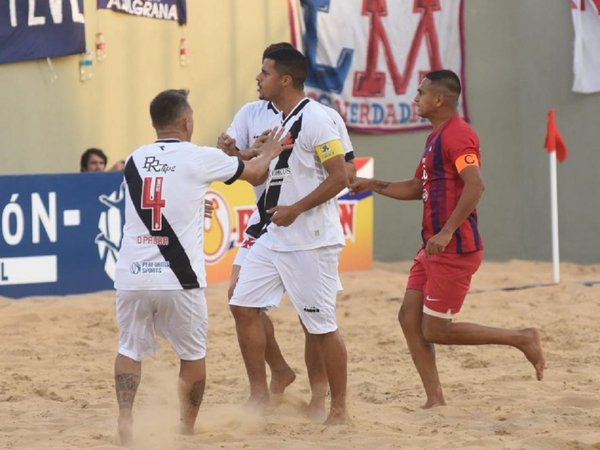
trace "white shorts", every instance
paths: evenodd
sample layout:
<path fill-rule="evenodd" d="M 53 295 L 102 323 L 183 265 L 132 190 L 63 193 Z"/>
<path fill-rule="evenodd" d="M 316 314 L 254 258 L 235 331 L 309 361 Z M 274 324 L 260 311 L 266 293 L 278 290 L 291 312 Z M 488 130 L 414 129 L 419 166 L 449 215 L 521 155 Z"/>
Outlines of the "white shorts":
<path fill-rule="evenodd" d="M 233 264 L 234 265 L 242 266 L 246 256 L 254 244 L 256 239 L 244 233 L 244 239 L 242 243 L 239 248 L 235 258 Z"/>
<path fill-rule="evenodd" d="M 256 239 L 246 234 L 244 236 L 244 240 L 242 244 L 239 248 L 233 263 L 234 267 L 236 265 L 241 267 L 247 255 L 256 241 Z M 343 286 L 339 277 L 339 274 L 336 270 L 336 275 L 338 279 L 337 284 L 338 284 L 337 288 L 338 292 L 343 291 Z"/>
<path fill-rule="evenodd" d="M 157 352 L 158 346 L 156 336 L 161 336 L 168 340 L 181 360 L 193 361 L 205 358 L 208 327 L 208 317 L 206 300 L 204 294 L 204 289 L 192 289 L 190 290 L 149 290 L 139 291 L 117 290 L 116 295 L 116 316 L 120 331 L 119 340 L 119 353 L 139 362 Z"/>
<path fill-rule="evenodd" d="M 268 308 L 277 307 L 280 303 L 283 293 L 287 291 L 293 304 L 308 332 L 312 334 L 323 334 L 337 330 L 336 313 L 336 296 L 339 285 L 338 267 L 339 257 L 343 246 L 331 246 L 310 250 L 283 252 L 269 249 L 258 239 L 248 254 L 241 269 L 239 279 L 229 305 L 257 308 Z"/>

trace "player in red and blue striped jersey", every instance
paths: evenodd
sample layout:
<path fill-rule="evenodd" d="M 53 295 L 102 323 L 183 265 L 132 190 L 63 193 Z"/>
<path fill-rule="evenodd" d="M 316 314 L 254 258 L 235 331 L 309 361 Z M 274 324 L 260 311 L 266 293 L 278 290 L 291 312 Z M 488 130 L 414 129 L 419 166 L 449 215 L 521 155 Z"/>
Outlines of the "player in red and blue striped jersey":
<path fill-rule="evenodd" d="M 424 408 L 428 408 L 445 404 L 436 364 L 434 344 L 457 345 L 501 344 L 511 346 L 521 350 L 534 367 L 537 379 L 542 379 L 545 362 L 539 330 L 532 328 L 513 330 L 489 327 L 477 324 L 453 322 L 454 317 L 460 310 L 474 274 L 483 259 L 483 243 L 478 229 L 476 207 L 484 191 L 484 183 L 480 168 L 481 161 L 478 137 L 474 130 L 457 115 L 457 105 L 461 90 L 459 77 L 448 69 L 427 73 L 420 85 L 415 100 L 418 115 L 432 122 L 433 131 L 427 139 L 425 149 L 414 177 L 408 180 L 393 182 L 357 178 L 351 185 L 351 191 L 356 194 L 372 190 L 382 195 L 401 200 L 422 200 L 424 204 L 422 231 L 423 245 L 416 257 L 411 269 L 403 302 L 399 314 L 399 320 L 415 365 L 424 385 L 427 398 Z"/>

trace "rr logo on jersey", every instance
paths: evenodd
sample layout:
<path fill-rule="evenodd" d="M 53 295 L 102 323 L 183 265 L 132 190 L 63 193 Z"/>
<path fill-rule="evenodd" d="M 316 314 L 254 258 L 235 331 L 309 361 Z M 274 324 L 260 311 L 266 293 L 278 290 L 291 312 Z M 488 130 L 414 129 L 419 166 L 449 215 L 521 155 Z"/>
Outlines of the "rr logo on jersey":
<path fill-rule="evenodd" d="M 175 171 L 176 166 L 170 166 L 167 164 L 161 163 L 159 159 L 153 156 L 148 156 L 150 157 L 145 157 L 144 161 L 144 165 L 141 167 L 147 171 L 160 172 L 164 173 L 171 172 Z"/>

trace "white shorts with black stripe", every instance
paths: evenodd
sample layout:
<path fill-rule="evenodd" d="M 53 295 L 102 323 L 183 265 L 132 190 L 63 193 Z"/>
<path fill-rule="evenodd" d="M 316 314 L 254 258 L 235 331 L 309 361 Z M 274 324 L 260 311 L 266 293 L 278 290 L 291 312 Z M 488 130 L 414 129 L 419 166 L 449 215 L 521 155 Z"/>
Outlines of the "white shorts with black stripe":
<path fill-rule="evenodd" d="M 146 290 L 142 291 L 116 290 L 116 316 L 119 327 L 119 353 L 134 360 L 139 361 L 151 356 L 158 350 L 157 336 L 165 337 L 169 342 L 181 360 L 193 361 L 205 358 L 208 327 L 208 315 L 204 289 L 192 289 L 188 290 Z"/>
<path fill-rule="evenodd" d="M 256 308 L 270 308 L 279 306 L 283 293 L 287 291 L 293 304 L 308 332 L 312 334 L 323 334 L 337 330 L 336 314 L 336 295 L 339 288 L 338 264 L 342 246 L 330 246 L 310 250 L 294 251 L 275 251 L 268 248 L 258 239 L 244 260 L 238 282 L 229 305 Z"/>

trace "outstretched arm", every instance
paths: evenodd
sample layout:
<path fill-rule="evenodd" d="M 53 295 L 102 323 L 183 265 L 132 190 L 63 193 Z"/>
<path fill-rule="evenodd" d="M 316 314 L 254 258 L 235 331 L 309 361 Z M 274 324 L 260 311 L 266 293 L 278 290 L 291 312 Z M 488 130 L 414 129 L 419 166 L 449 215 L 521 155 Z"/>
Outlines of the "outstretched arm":
<path fill-rule="evenodd" d="M 236 140 L 230 136 L 224 133 L 218 136 L 217 147 L 223 151 L 230 156 L 235 156 L 245 161 L 249 160 L 258 155 L 258 151 L 255 147 L 251 147 L 247 149 L 238 149 L 236 145 Z"/>
<path fill-rule="evenodd" d="M 354 195 L 370 191 L 392 198 L 400 200 L 417 200 L 422 198 L 422 192 L 423 188 L 422 181 L 416 178 L 400 181 L 390 182 L 379 180 L 356 177 L 354 182 L 350 186 L 350 192 Z"/>

